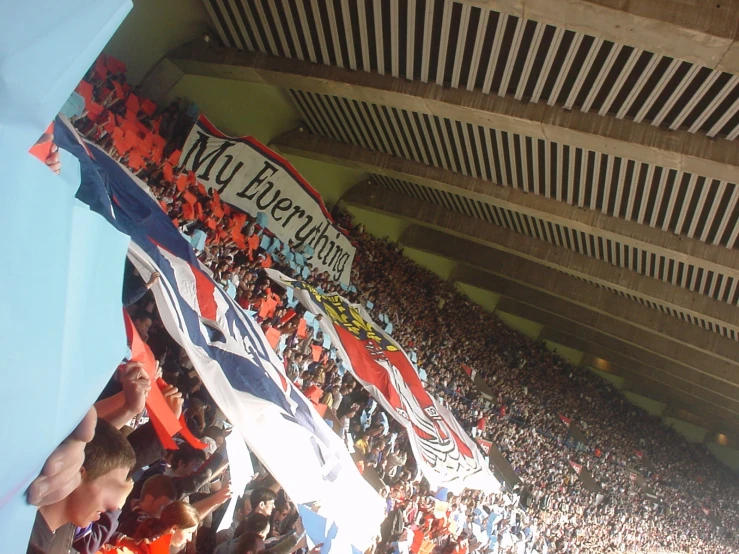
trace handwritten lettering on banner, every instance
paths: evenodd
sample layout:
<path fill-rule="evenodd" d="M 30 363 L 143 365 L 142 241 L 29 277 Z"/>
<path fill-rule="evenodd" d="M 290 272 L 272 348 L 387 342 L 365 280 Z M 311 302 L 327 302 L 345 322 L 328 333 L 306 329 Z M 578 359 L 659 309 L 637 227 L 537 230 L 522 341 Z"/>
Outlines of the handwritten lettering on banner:
<path fill-rule="evenodd" d="M 181 165 L 196 173 L 200 182 L 215 189 L 223 200 L 251 214 L 263 212 L 270 217 L 266 227 L 285 243 L 293 242 L 294 247 L 311 246 L 314 254 L 304 256 L 308 263 L 320 272 L 326 271 L 335 280 L 345 284 L 349 283 L 355 249 L 340 227 L 334 223 L 318 194 L 287 161 L 251 137 L 229 138 L 216 128 L 202 115 L 187 138 L 181 158 Z"/>

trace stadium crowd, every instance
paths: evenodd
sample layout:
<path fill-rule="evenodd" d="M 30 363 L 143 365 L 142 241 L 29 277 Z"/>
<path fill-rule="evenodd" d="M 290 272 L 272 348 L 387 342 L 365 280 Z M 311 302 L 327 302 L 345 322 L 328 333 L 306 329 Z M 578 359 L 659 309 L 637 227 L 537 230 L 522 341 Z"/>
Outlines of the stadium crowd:
<path fill-rule="evenodd" d="M 220 285 L 257 319 L 284 362 L 286 375 L 316 404 L 324 404 L 361 471 L 387 501 L 386 516 L 375 550 L 380 553 L 556 553 L 673 551 L 700 553 L 736 553 L 739 544 L 732 530 L 739 529 L 739 491 L 736 477 L 703 448 L 689 445 L 678 434 L 627 401 L 606 382 L 570 364 L 542 344 L 509 328 L 440 278 L 406 258 L 397 244 L 371 236 L 337 205 L 332 213 L 357 248 L 350 288 L 339 286 L 322 273 L 295 264 L 307 252 L 304 244 L 277 248 L 263 221 L 230 207 L 177 165 L 181 148 L 198 112 L 175 103 L 160 109 L 125 82 L 125 65 L 102 55 L 65 108 L 79 131 L 105 149 L 142 179 Z M 308 548 L 296 506 L 263 467 L 245 491 L 230 491 L 224 438 L 231 430 L 186 355 L 164 328 L 150 290 L 157 283 L 156 273 L 147 283 L 128 265 L 122 300 L 138 333 L 159 362 L 160 381 L 153 385 L 138 362 L 123 361 L 88 417 L 48 461 L 42 474 L 29 489 L 29 500 L 40 507 L 28 552 L 94 552 L 286 553 Z M 406 433 L 343 368 L 332 347 L 327 346 L 318 327 L 263 270 L 268 267 L 366 306 L 376 321 L 390 321 L 393 337 L 413 358 L 430 391 L 442 399 L 470 434 L 497 445 L 523 483 L 488 495 L 469 490 L 459 495 L 429 489 L 415 464 Z M 206 447 L 202 450 L 183 443 L 177 451 L 167 451 L 142 413 L 150 387 L 159 385 L 169 406 Z M 239 497 L 233 523 L 226 531 L 214 532 L 232 493 Z M 481 396 L 462 366 L 473 367 L 493 390 L 493 398 Z M 85 451 L 81 481 L 70 473 Z M 586 487 L 582 471 L 591 474 L 596 486 Z"/>

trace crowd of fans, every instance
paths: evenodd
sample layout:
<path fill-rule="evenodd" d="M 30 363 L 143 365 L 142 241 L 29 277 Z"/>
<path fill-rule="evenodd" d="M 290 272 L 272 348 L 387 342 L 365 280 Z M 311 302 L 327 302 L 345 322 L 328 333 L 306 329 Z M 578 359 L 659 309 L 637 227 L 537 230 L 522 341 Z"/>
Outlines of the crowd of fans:
<path fill-rule="evenodd" d="M 572 365 L 537 342 L 509 328 L 438 277 L 406 258 L 397 244 L 370 235 L 337 205 L 332 212 L 357 248 L 350 288 L 333 283 L 327 275 L 295 264 L 306 251 L 305 244 L 263 249 L 274 239 L 254 214 L 245 214 L 225 204 L 177 163 L 181 146 L 197 114 L 175 103 L 161 110 L 125 83 L 125 67 L 111 58 L 100 57 L 71 101 L 70 115 L 80 132 L 106 149 L 145 182 L 218 283 L 257 319 L 284 363 L 286 375 L 316 404 L 323 404 L 360 469 L 387 502 L 387 517 L 378 535 L 377 553 L 556 553 L 673 551 L 703 553 L 735 552 L 739 543 L 731 531 L 739 528 L 739 494 L 736 477 L 703 448 L 688 445 L 679 435 L 625 400 L 611 385 Z M 31 502 L 41 505 L 29 551 L 51 552 L 52 542 L 71 541 L 78 552 L 154 552 L 157 541 L 167 542 L 171 552 L 238 554 L 265 552 L 285 553 L 307 548 L 297 509 L 276 481 L 262 469 L 239 498 L 232 526 L 215 533 L 230 492 L 224 440 L 230 426 L 209 396 L 187 356 L 164 329 L 149 289 L 156 285 L 156 275 L 146 284 L 129 266 L 124 283 L 123 301 L 139 334 L 160 362 L 163 394 L 174 412 L 183 411 L 188 428 L 208 447 L 203 451 L 184 444 L 176 451 L 166 451 L 141 413 L 151 382 L 137 362 L 123 363 L 97 403 L 97 425 L 92 413 L 62 448 L 85 449 L 82 481 L 73 489 L 47 493 L 60 478 L 52 458 L 30 490 Z M 440 397 L 470 433 L 496 444 L 524 484 L 489 494 L 469 490 L 459 495 L 429 489 L 413 458 L 406 433 L 349 374 L 302 307 L 265 275 L 267 266 L 368 307 L 376 321 L 391 321 L 393 338 L 411 354 L 430 391 Z M 476 368 L 495 394 L 492 398 L 481 396 L 461 366 Z M 572 467 L 582 466 L 597 482 L 597 489 L 587 488 Z"/>

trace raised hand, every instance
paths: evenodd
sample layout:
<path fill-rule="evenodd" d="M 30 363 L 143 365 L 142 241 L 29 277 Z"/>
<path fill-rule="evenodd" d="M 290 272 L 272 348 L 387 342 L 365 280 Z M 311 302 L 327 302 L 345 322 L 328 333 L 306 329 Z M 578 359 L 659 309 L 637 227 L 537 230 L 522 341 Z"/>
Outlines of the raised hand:
<path fill-rule="evenodd" d="M 69 495 L 81 482 L 81 468 L 85 458 L 84 453 L 85 445 L 93 438 L 97 419 L 97 414 L 93 406 L 70 436 L 61 443 L 48 458 L 40 474 L 30 485 L 27 492 L 28 502 L 39 507 L 55 503 Z"/>
<path fill-rule="evenodd" d="M 165 399 L 165 400 L 177 419 L 179 419 L 182 413 L 184 399 L 183 401 L 182 392 L 179 392 L 178 388 L 171 385 L 167 385 L 161 389 L 161 391 Z"/>
<path fill-rule="evenodd" d="M 151 381 L 144 368 L 143 362 L 129 362 L 126 366 L 121 369 L 119 375 L 119 379 L 122 386 L 126 405 L 128 409 L 136 414 L 141 413 L 144 409 L 146 400 L 151 389 Z"/>

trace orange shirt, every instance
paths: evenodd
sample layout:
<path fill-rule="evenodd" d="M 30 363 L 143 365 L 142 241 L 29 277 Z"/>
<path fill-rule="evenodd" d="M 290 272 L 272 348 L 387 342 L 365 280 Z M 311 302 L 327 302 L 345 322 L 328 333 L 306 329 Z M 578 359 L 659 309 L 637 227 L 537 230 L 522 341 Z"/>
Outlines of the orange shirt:
<path fill-rule="evenodd" d="M 120 536 L 116 541 L 114 545 L 105 545 L 97 554 L 169 554 L 172 533 L 168 533 L 152 541 L 148 540 L 137 541 L 125 536 Z"/>

